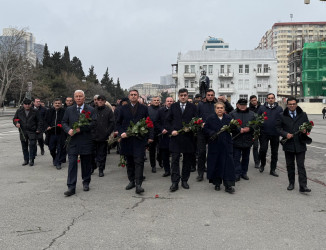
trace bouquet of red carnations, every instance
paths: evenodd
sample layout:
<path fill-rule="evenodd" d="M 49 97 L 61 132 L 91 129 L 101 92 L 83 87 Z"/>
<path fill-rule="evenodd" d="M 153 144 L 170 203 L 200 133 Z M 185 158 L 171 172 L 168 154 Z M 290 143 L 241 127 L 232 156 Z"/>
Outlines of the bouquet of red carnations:
<path fill-rule="evenodd" d="M 313 121 L 308 121 L 310 122 L 305 122 L 301 125 L 299 126 L 299 130 L 294 133 L 293 136 L 298 134 L 301 133 L 306 133 L 304 134 L 309 135 L 314 125 Z M 281 145 L 283 145 L 290 139 L 285 138 L 280 141 Z"/>
<path fill-rule="evenodd" d="M 203 122 L 202 118 L 195 117 L 194 116 L 188 124 L 187 124 L 183 122 L 183 126 L 182 129 L 181 129 L 176 132 L 180 133 L 184 133 L 193 132 L 195 135 L 202 127 Z M 170 136 L 172 136 L 171 134 Z"/>
<path fill-rule="evenodd" d="M 129 137 L 133 136 L 138 137 L 143 137 L 150 131 L 147 129 L 155 127 L 154 126 L 153 123 L 150 118 L 151 117 L 147 117 L 146 119 L 144 118 L 140 120 L 135 124 L 131 121 L 130 120 L 130 124 L 126 132 L 128 138 Z M 108 141 L 108 144 L 111 145 L 115 142 L 117 142 L 120 138 L 121 140 L 121 136 L 118 136 Z"/>
<path fill-rule="evenodd" d="M 217 132 L 212 135 L 209 139 L 210 141 L 214 141 L 221 133 L 226 131 L 227 132 L 231 133 L 231 130 L 234 128 L 240 128 L 242 124 L 242 121 L 239 119 L 232 119 L 229 124 L 230 125 L 225 125 Z"/>
<path fill-rule="evenodd" d="M 255 120 L 251 121 L 248 122 L 248 126 L 254 129 L 253 137 L 253 141 L 258 139 L 260 135 L 260 129 L 263 124 L 265 120 L 268 120 L 267 113 L 268 112 L 265 112 L 260 115 L 257 116 Z"/>
<path fill-rule="evenodd" d="M 91 113 L 88 111 L 82 110 L 81 115 L 80 113 L 79 120 L 76 122 L 74 122 L 72 127 L 74 135 L 76 132 L 77 128 L 81 128 L 80 127 L 89 125 L 91 120 L 90 115 Z M 67 136 L 69 137 L 66 139 L 65 146 L 63 147 L 68 147 L 71 140 L 71 136 Z M 60 124 L 61 125 L 60 127 L 59 124 L 57 126 L 61 128 L 63 126 Z"/>
<path fill-rule="evenodd" d="M 19 127 L 19 131 L 23 138 L 26 143 L 26 139 L 24 134 L 21 128 L 22 127 Z M 19 123 L 20 119 L 14 119 L 15 124 Z"/>

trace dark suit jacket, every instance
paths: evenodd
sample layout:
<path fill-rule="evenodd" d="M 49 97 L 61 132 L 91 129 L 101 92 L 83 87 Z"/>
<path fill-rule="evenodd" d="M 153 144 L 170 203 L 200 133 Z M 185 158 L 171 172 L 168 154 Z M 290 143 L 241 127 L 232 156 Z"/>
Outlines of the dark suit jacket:
<path fill-rule="evenodd" d="M 161 132 L 162 134 L 163 129 L 167 129 L 166 121 L 168 114 L 169 109 L 165 108 L 167 107 L 163 107 L 159 109 L 158 114 L 157 120 L 155 124 L 154 125 L 158 130 L 160 135 Z M 159 141 L 159 148 L 169 149 L 169 143 L 170 139 L 169 137 L 169 133 L 167 133 L 163 135 L 163 134 L 158 137 Z"/>
<path fill-rule="evenodd" d="M 28 116 L 26 116 L 24 108 L 21 108 L 16 111 L 14 118 L 12 120 L 19 119 L 19 123 L 21 127 L 20 136 L 20 140 L 23 142 L 24 138 L 21 133 L 22 130 L 24 134 L 28 136 L 28 138 L 33 140 L 36 139 L 36 131 L 41 131 L 42 129 L 42 120 L 40 117 L 39 111 L 35 109 L 30 109 Z M 15 126 L 17 122 L 13 121 L 13 122 Z"/>
<path fill-rule="evenodd" d="M 197 109 L 195 105 L 191 103 L 187 102 L 186 107 L 183 114 L 180 107 L 180 103 L 179 101 L 173 104 L 172 104 L 167 117 L 167 125 L 169 133 L 172 133 L 173 130 L 178 130 L 182 129 L 184 123 L 189 123 L 192 118 L 197 116 Z M 171 152 L 182 153 L 195 153 L 195 144 L 194 135 L 191 131 L 187 133 L 183 133 L 176 136 L 172 136 L 170 139 L 170 143 L 169 147 Z"/>
<path fill-rule="evenodd" d="M 120 136 L 122 133 L 126 132 L 129 126 L 131 121 L 135 124 L 144 117 L 146 119 L 149 115 L 147 106 L 137 103 L 137 110 L 134 116 L 131 111 L 132 106 L 130 104 L 122 106 L 119 112 L 118 117 L 116 123 L 116 127 Z M 144 157 L 145 153 L 145 149 L 148 139 L 154 139 L 153 129 L 151 127 L 147 136 L 141 138 L 133 137 L 129 137 L 122 139 L 120 144 L 121 146 L 121 151 L 120 151 L 122 155 L 126 155 L 140 157 Z"/>
<path fill-rule="evenodd" d="M 68 153 L 71 154 L 77 154 L 84 155 L 91 154 L 93 149 L 93 146 L 91 134 L 91 127 L 94 122 L 93 108 L 85 103 L 84 110 L 87 112 L 91 112 L 91 116 L 92 120 L 90 123 L 90 125 L 84 126 L 80 128 L 80 133 L 76 133 L 74 136 L 73 135 L 69 144 Z M 79 114 L 77 110 L 77 106 L 76 104 L 67 108 L 65 112 L 64 116 L 62 120 L 62 125 L 65 132 L 68 133 L 70 129 L 74 128 L 73 127 L 73 124 L 79 120 L 80 112 Z"/>

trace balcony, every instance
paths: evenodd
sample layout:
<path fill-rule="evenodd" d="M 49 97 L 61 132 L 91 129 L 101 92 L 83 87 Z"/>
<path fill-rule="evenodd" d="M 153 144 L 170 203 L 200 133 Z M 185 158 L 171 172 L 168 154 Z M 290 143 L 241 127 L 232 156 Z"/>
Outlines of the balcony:
<path fill-rule="evenodd" d="M 232 86 L 232 88 L 219 88 L 218 91 L 219 94 L 227 94 L 231 93 L 231 94 L 235 92 L 235 90 Z"/>
<path fill-rule="evenodd" d="M 264 72 L 260 72 L 258 73 L 257 71 L 256 76 L 257 77 L 270 77 L 270 73 L 269 72 L 265 73 Z"/>
<path fill-rule="evenodd" d="M 196 88 L 185 88 L 188 90 L 189 94 L 194 94 L 196 92 Z"/>
<path fill-rule="evenodd" d="M 172 76 L 172 78 L 178 78 L 178 73 L 173 73 Z"/>
<path fill-rule="evenodd" d="M 229 72 L 227 73 L 219 73 L 218 76 L 220 78 L 233 78 L 234 77 L 234 73 Z"/>
<path fill-rule="evenodd" d="M 185 73 L 183 74 L 184 78 L 195 78 L 196 77 L 196 73 Z"/>
<path fill-rule="evenodd" d="M 256 88 L 257 93 L 268 93 L 269 91 L 269 87 L 265 86 L 261 86 Z"/>

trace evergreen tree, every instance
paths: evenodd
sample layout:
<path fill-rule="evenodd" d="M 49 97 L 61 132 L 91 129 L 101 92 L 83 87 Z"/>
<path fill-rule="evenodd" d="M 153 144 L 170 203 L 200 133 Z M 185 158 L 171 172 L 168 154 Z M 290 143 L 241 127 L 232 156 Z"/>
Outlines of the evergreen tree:
<path fill-rule="evenodd" d="M 125 95 L 124 91 L 121 87 L 120 81 L 118 77 L 117 79 L 116 90 L 116 94 L 115 98 L 117 99 L 126 97 L 125 96 Z"/>
<path fill-rule="evenodd" d="M 62 60 L 62 70 L 66 71 L 67 72 L 71 72 L 71 67 L 70 56 L 68 46 L 65 46 L 64 53 L 61 60 Z"/>
<path fill-rule="evenodd" d="M 42 59 L 43 68 L 53 67 L 52 66 L 52 62 L 48 48 L 47 44 L 45 44 L 43 54 L 43 61 Z"/>
<path fill-rule="evenodd" d="M 89 69 L 89 73 L 87 77 L 86 76 L 87 80 L 88 81 L 96 84 L 100 83 L 99 82 L 97 78 L 97 76 L 94 72 L 94 67 L 92 64 L 91 67 Z"/>
<path fill-rule="evenodd" d="M 108 67 L 105 72 L 101 81 L 101 84 L 104 89 L 113 95 L 114 91 L 113 91 L 114 89 L 113 80 L 110 76 L 108 72 Z"/>
<path fill-rule="evenodd" d="M 51 60 L 52 58 L 53 65 L 53 69 L 54 73 L 58 75 L 60 74 L 63 67 L 62 68 L 61 53 L 59 52 L 54 52 L 52 55 Z"/>
<path fill-rule="evenodd" d="M 81 79 L 85 76 L 80 59 L 75 56 L 75 57 L 72 58 L 71 63 L 71 72 L 74 73 L 77 78 Z"/>

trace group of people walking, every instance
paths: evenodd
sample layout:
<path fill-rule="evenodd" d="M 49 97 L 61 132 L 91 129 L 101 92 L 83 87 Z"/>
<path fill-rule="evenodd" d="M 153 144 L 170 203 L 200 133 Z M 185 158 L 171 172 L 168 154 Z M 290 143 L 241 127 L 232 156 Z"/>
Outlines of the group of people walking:
<path fill-rule="evenodd" d="M 143 105 L 138 90 L 129 90 L 128 98 L 122 99 L 117 107 L 110 106 L 103 95 L 95 96 L 93 106 L 85 104 L 85 93 L 81 90 L 76 90 L 73 97 L 66 98 L 64 108 L 60 99 L 53 100 L 53 107 L 42 113 L 36 105 L 32 109 L 32 100 L 23 100 L 23 107 L 18 109 L 14 117 L 14 124 L 19 130 L 24 159 L 23 165 L 33 166 L 36 153 L 36 140 L 43 137 L 43 132 L 46 131 L 46 143 L 49 147 L 53 162 L 57 169 L 61 169 L 61 164 L 65 162 L 67 153 L 69 162 L 67 182 L 68 190 L 64 193 L 67 197 L 75 194 L 76 190 L 78 161 L 80 161 L 84 192 L 88 191 L 92 173 L 98 168 L 100 177 L 104 177 L 109 137 L 119 137 L 117 148 L 125 161 L 129 183 L 125 188 L 129 190 L 134 188 L 137 194 L 143 193 L 144 167 L 147 148 L 152 172 L 156 174 L 156 162 L 164 169 L 163 177 L 171 176 L 170 192 L 178 191 L 180 182 L 184 189 L 190 189 L 188 182 L 191 172 L 198 171 L 197 181 L 203 181 L 205 172 L 207 172 L 207 178 L 218 192 L 223 184 L 227 193 L 235 193 L 234 184 L 241 179 L 248 180 L 248 170 L 251 148 L 253 148 L 253 155 L 256 168 L 263 174 L 266 166 L 266 158 L 269 142 L 271 147 L 270 176 L 278 177 L 276 171 L 280 136 L 287 138 L 284 147 L 289 183 L 288 190 L 293 190 L 295 181 L 295 159 L 298 167 L 300 192 L 309 192 L 304 164 L 306 144 L 310 142 L 306 131 L 296 132 L 304 122 L 309 122 L 306 113 L 298 106 L 295 98 L 289 97 L 284 111 L 275 100 L 275 95 L 271 93 L 266 96 L 266 103 L 261 105 L 253 94 L 250 98 L 249 108 L 247 99 L 239 99 L 234 109 L 224 96 L 216 97 L 214 89 L 207 89 L 205 98 L 194 103 L 189 100 L 188 89 L 179 89 L 177 102 L 171 97 L 166 98 L 165 103 L 161 106 L 159 97 L 153 97 L 150 106 Z M 144 119 L 150 119 L 154 126 L 149 126 L 146 136 L 130 136 L 129 128 Z M 254 137 L 255 127 L 248 125 L 263 113 L 267 117 L 260 129 L 259 140 Z M 202 118 L 202 127 L 196 132 L 182 129 L 195 118 Z M 241 120 L 240 126 L 230 126 L 231 120 Z M 41 154 L 44 154 L 44 148 L 40 142 Z M 231 128 L 224 131 L 225 125 Z M 179 165 L 182 158 L 182 166 Z"/>

